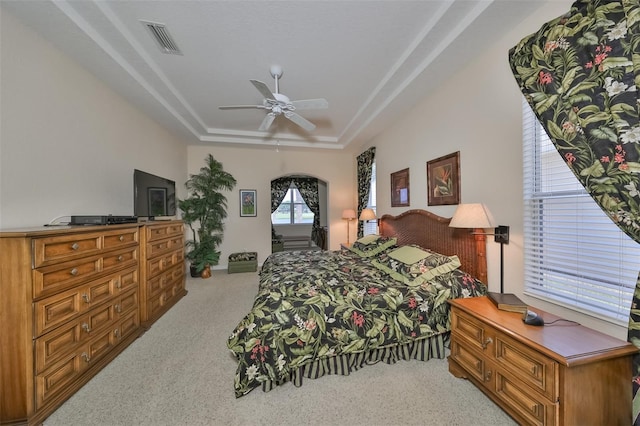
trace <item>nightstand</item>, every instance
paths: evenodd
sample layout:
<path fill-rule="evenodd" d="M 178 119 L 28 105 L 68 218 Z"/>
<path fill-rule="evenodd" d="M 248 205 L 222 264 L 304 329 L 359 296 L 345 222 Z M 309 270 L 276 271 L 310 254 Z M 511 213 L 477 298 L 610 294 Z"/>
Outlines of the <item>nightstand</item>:
<path fill-rule="evenodd" d="M 523 324 L 522 314 L 498 310 L 487 297 L 451 300 L 451 353 L 448 359 L 450 371 L 454 376 L 470 380 L 489 397 L 520 424 L 547 425 L 631 425 L 632 375 L 632 357 L 639 351 L 631 344 L 531 307 L 549 324 L 539 327 Z"/>

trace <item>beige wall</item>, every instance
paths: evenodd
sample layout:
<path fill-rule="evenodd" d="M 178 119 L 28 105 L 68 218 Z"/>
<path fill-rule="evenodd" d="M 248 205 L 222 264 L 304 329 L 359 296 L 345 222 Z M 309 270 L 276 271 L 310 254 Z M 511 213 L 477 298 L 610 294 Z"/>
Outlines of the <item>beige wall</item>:
<path fill-rule="evenodd" d="M 452 78 L 395 125 L 365 145 L 342 151 L 233 147 L 225 145 L 186 147 L 183 142 L 160 127 L 5 12 L 1 12 L 0 47 L 0 227 L 31 226 L 46 223 L 57 217 L 71 214 L 132 214 L 132 170 L 136 168 L 176 180 L 179 197 L 184 195 L 184 179 L 202 166 L 206 154 L 212 153 L 238 181 L 236 189 L 228 194 L 229 209 L 220 268 L 225 268 L 228 253 L 245 250 L 258 251 L 260 264 L 270 252 L 269 188 L 271 179 L 294 172 L 312 175 L 327 182 L 330 237 L 329 247 L 336 250 L 346 239 L 346 223 L 340 218 L 342 209 L 356 207 L 354 156 L 370 146 L 377 146 L 378 188 L 378 212 L 396 214 L 403 210 L 390 208 L 389 174 L 409 166 L 411 175 L 411 208 L 425 208 L 443 216 L 451 216 L 454 206 L 428 207 L 426 199 L 426 161 L 457 151 L 461 152 L 462 202 L 484 202 L 489 206 L 498 223 L 511 226 L 511 242 L 505 249 L 505 286 L 507 291 L 522 295 L 523 264 L 522 257 L 521 97 L 507 62 L 507 51 L 523 37 L 537 30 L 542 23 L 568 11 L 571 0 L 551 0 L 546 8 L 533 15 L 467 67 L 452 74 Z M 626 328 L 609 324 L 523 296 L 529 303 L 621 338 L 626 338 Z M 258 215 L 254 218 L 239 218 L 238 189 L 257 189 Z M 499 287 L 499 245 L 488 241 L 489 283 L 492 291 Z M 355 236 L 355 226 L 351 226 L 351 241 Z"/>
<path fill-rule="evenodd" d="M 195 173 L 203 166 L 205 157 L 210 153 L 219 161 L 223 163 L 224 169 L 236 178 L 238 185 L 233 191 L 227 194 L 228 204 L 228 217 L 226 221 L 219 268 L 226 268 L 228 254 L 239 251 L 257 251 L 260 265 L 271 251 L 270 188 L 271 180 L 284 175 L 293 174 L 304 174 L 321 179 L 327 183 L 327 225 L 329 229 L 329 249 L 338 249 L 341 242 L 346 241 L 346 224 L 341 218 L 342 209 L 354 207 L 355 199 L 354 166 L 352 154 L 340 150 L 312 150 L 281 147 L 277 151 L 274 147 L 256 148 L 221 146 L 189 146 L 188 151 L 188 173 Z M 257 217 L 239 217 L 239 189 L 257 189 Z M 352 241 L 355 235 L 354 226 L 351 226 Z"/>
<path fill-rule="evenodd" d="M 2 9 L 0 31 L 0 196 L 0 227 L 7 228 L 41 225 L 61 216 L 75 215 L 133 215 L 133 172 L 136 168 L 180 182 L 186 178 L 186 144 L 143 114 L 8 13 Z"/>
<path fill-rule="evenodd" d="M 455 206 L 427 206 L 426 179 L 426 162 L 460 150 L 461 180 L 461 203 L 483 202 L 488 206 L 498 224 L 510 226 L 510 243 L 504 247 L 505 263 L 504 291 L 516 293 L 531 304 L 626 340 L 626 328 L 605 322 L 523 295 L 523 202 L 522 179 L 522 121 L 521 108 L 522 96 L 508 65 L 508 50 L 524 37 L 538 30 L 543 23 L 568 11 L 572 2 L 552 0 L 547 7 L 527 19 L 517 30 L 507 34 L 500 42 L 486 50 L 480 58 L 457 72 L 402 120 L 364 146 L 376 146 L 378 214 L 397 214 L 407 208 L 390 208 L 390 173 L 410 167 L 410 208 L 427 209 L 439 215 L 449 217 L 454 213 Z M 500 247 L 490 236 L 487 246 L 489 285 L 491 291 L 500 291 Z"/>

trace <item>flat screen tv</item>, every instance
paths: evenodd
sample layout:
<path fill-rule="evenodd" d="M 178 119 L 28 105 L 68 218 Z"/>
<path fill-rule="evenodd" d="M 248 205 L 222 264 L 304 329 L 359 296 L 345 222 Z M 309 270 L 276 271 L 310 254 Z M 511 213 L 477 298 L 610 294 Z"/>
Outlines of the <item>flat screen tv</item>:
<path fill-rule="evenodd" d="M 140 170 L 134 169 L 134 215 L 138 217 L 147 217 L 151 219 L 156 217 L 171 216 L 176 216 L 176 210 L 175 182 Z"/>

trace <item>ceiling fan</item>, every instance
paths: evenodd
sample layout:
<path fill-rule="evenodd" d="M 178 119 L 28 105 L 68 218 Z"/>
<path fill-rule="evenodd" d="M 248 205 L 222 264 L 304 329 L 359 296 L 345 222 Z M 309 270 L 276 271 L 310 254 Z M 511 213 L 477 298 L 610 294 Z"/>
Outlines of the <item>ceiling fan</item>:
<path fill-rule="evenodd" d="M 270 66 L 270 74 L 275 80 L 275 92 L 271 92 L 266 84 L 257 80 L 250 80 L 251 82 L 264 97 L 262 105 L 244 105 L 220 106 L 219 109 L 245 109 L 249 108 L 264 109 L 269 111 L 260 125 L 259 130 L 264 131 L 269 128 L 277 116 L 282 115 L 291 121 L 309 132 L 313 131 L 316 127 L 315 125 L 295 112 L 296 110 L 313 109 L 323 109 L 328 108 L 328 104 L 327 100 L 323 98 L 291 101 L 288 97 L 283 94 L 279 93 L 279 87 L 278 82 L 283 73 L 282 67 L 276 65 Z"/>

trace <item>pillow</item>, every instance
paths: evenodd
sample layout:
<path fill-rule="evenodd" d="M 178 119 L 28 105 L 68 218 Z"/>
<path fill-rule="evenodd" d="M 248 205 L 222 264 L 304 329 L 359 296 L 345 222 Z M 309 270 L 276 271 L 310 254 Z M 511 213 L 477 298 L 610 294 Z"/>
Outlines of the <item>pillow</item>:
<path fill-rule="evenodd" d="M 372 257 L 392 247 L 395 247 L 397 240 L 395 237 L 383 237 L 379 235 L 367 235 L 355 241 L 349 249 L 352 252 L 357 254 L 361 257 Z"/>
<path fill-rule="evenodd" d="M 395 279 L 411 286 L 417 286 L 447 272 L 453 271 L 461 266 L 460 259 L 456 256 L 447 256 L 437 253 L 425 250 L 416 245 L 408 245 L 383 253 L 379 254 L 377 258 L 371 261 L 374 266 L 390 275 Z"/>

